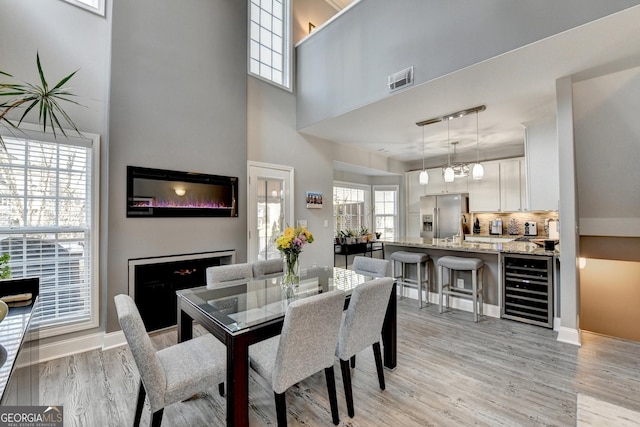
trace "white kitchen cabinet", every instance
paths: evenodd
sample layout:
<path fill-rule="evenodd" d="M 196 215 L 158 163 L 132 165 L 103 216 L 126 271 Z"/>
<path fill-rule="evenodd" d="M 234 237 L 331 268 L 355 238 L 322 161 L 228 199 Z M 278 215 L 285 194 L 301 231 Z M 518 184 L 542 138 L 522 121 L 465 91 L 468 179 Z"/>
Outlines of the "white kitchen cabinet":
<path fill-rule="evenodd" d="M 445 192 L 445 184 L 441 168 L 435 168 L 427 169 L 429 176 L 429 183 L 426 187 L 426 195 L 434 195 L 441 194 Z"/>
<path fill-rule="evenodd" d="M 559 199 L 559 173 L 558 152 L 557 131 L 555 118 L 546 121 L 528 124 L 525 131 L 525 152 L 527 179 L 527 202 L 529 210 L 557 210 Z"/>
<path fill-rule="evenodd" d="M 406 192 L 407 196 L 407 213 L 419 213 L 420 207 L 420 197 L 426 194 L 426 186 L 419 184 L 419 175 L 421 171 L 410 171 L 405 174 L 407 188 Z"/>
<path fill-rule="evenodd" d="M 484 170 L 484 177 L 480 180 L 469 179 L 469 206 L 471 212 L 495 212 L 500 211 L 500 163 L 497 161 L 482 162 Z"/>
<path fill-rule="evenodd" d="M 500 161 L 500 210 L 504 212 L 515 212 L 524 210 L 523 200 L 527 198 L 523 196 L 523 189 L 525 189 L 524 180 L 524 165 L 523 158 L 514 158 Z"/>
<path fill-rule="evenodd" d="M 407 216 L 407 237 L 413 237 L 417 238 L 421 237 L 420 234 L 421 230 L 420 219 L 420 213 L 409 213 Z"/>
<path fill-rule="evenodd" d="M 450 183 L 445 182 L 443 176 L 442 167 L 427 169 L 429 176 L 429 183 L 426 187 L 426 195 L 436 195 L 450 193 L 468 193 L 469 190 L 468 185 L 468 177 L 454 179 L 456 180 Z"/>

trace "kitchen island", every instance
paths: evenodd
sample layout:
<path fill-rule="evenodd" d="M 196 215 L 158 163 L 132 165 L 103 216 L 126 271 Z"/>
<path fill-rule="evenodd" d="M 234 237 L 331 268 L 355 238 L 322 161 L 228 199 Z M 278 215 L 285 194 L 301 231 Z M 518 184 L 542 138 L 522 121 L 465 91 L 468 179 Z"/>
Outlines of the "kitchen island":
<path fill-rule="evenodd" d="M 437 261 L 440 257 L 450 255 L 455 256 L 479 258 L 483 260 L 485 265 L 483 278 L 484 284 L 485 314 L 492 317 L 500 317 L 503 298 L 502 270 L 503 256 L 510 254 L 546 257 L 551 257 L 555 266 L 559 256 L 559 251 L 558 247 L 553 251 L 547 251 L 531 242 L 510 241 L 490 243 L 467 242 L 465 241 L 459 242 L 454 239 L 431 239 L 408 237 L 401 237 L 393 239 L 384 239 L 385 251 L 386 258 L 395 251 L 411 251 L 427 253 L 431 259 L 429 263 L 429 273 L 428 300 L 433 303 L 437 303 L 437 270 L 435 266 Z M 471 302 L 467 300 L 452 298 L 451 307 L 471 312 Z M 466 287 L 470 286 L 470 274 L 466 272 L 457 276 L 463 279 Z M 408 296 L 417 298 L 417 291 L 410 288 Z M 555 293 L 557 294 L 557 280 L 554 280 Z M 554 278 L 560 277 L 553 271 Z"/>

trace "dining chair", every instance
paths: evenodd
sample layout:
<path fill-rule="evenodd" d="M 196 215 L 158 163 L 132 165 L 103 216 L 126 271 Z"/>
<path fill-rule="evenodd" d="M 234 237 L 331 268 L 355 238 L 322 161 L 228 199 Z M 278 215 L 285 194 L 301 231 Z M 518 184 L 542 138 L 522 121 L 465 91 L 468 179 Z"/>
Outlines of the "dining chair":
<path fill-rule="evenodd" d="M 140 382 L 133 427 L 139 427 L 146 395 L 148 397 L 151 411 L 150 426 L 161 426 L 164 408 L 174 403 L 182 401 L 210 388 L 212 384 L 218 384 L 221 392 L 226 376 L 226 347 L 210 334 L 204 335 L 157 351 L 146 329 L 133 299 L 129 295 L 119 294 L 114 297 L 119 322 L 140 374 Z"/>
<path fill-rule="evenodd" d="M 354 407 L 349 360 L 351 359 L 353 368 L 356 354 L 369 346 L 373 347 L 375 361 L 380 388 L 384 391 L 385 385 L 380 343 L 382 328 L 394 282 L 393 278 L 385 277 L 363 283 L 354 288 L 348 307 L 343 317 L 335 354 L 340 360 L 341 371 L 344 385 L 348 413 L 349 417 L 354 417 Z"/>
<path fill-rule="evenodd" d="M 250 346 L 249 350 L 250 366 L 261 376 L 271 383 L 274 393 L 278 426 L 287 426 L 285 391 L 294 384 L 324 369 L 333 422 L 336 426 L 339 422 L 338 408 L 334 374 L 335 344 L 338 336 L 345 299 L 345 294 L 341 289 L 293 301 L 288 307 L 280 335 Z"/>
<path fill-rule="evenodd" d="M 209 267 L 206 270 L 206 284 L 207 288 L 213 288 L 223 286 L 228 282 L 231 282 L 244 279 L 251 279 L 253 276 L 251 263 L 240 263 L 238 264 L 232 264 Z"/>
<path fill-rule="evenodd" d="M 277 258 L 275 259 L 263 260 L 252 262 L 252 268 L 253 278 L 258 277 L 281 273 L 284 271 L 284 264 L 282 258 Z"/>
<path fill-rule="evenodd" d="M 352 266 L 352 270 L 359 274 L 370 276 L 377 278 L 384 277 L 390 277 L 390 264 L 389 260 L 362 256 L 355 256 Z"/>

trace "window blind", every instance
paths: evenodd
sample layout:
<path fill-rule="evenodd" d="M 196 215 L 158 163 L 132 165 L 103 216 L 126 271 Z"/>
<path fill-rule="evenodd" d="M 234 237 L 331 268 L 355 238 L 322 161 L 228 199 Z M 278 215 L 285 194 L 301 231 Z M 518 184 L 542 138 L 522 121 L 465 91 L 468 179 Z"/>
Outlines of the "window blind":
<path fill-rule="evenodd" d="M 82 140 L 52 142 L 27 139 L 4 137 L 7 150 L 0 150 L 0 253 L 10 253 L 9 264 L 12 278 L 40 277 L 40 294 L 41 314 L 35 326 L 40 328 L 67 325 L 91 320 L 92 311 L 92 266 L 91 241 L 94 237 L 91 221 L 92 215 L 92 155 L 91 140 Z"/>

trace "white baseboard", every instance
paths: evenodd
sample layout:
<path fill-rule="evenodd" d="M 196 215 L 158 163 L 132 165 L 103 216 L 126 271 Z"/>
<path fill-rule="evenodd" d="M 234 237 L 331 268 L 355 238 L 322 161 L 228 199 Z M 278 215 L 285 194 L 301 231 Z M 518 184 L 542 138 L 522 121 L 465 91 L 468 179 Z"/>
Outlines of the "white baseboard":
<path fill-rule="evenodd" d="M 104 333 L 95 333 L 84 336 L 77 337 L 45 344 L 39 343 L 35 346 L 31 345 L 24 346 L 24 351 L 30 352 L 27 359 L 32 363 L 39 363 L 84 352 L 102 347 Z"/>
<path fill-rule="evenodd" d="M 581 331 L 577 329 L 559 326 L 557 329 L 558 332 L 557 341 L 579 346 L 581 346 Z"/>
<path fill-rule="evenodd" d="M 117 331 L 109 333 L 105 333 L 102 346 L 103 351 L 118 347 L 127 344 L 126 339 L 122 330 Z"/>
<path fill-rule="evenodd" d="M 450 307 L 456 309 L 469 312 L 473 312 L 473 302 L 469 299 L 461 298 L 450 296 Z M 483 303 L 483 314 L 489 317 L 500 318 L 500 306 Z M 415 299 L 417 304 L 418 293 L 416 288 L 411 288 L 405 287 L 405 298 Z M 429 292 L 429 302 L 433 304 L 438 304 L 438 294 Z M 398 291 L 398 298 L 401 297 Z"/>

